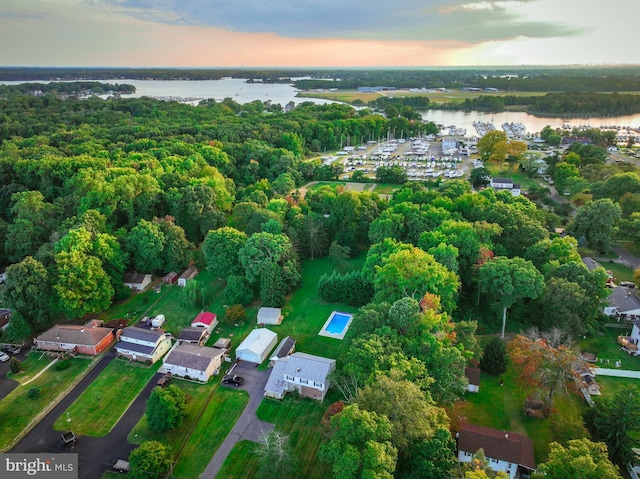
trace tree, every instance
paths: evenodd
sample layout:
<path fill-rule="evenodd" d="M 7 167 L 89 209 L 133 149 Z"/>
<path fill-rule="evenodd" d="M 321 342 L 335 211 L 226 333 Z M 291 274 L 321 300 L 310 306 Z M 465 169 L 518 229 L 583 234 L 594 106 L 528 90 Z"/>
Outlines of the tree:
<path fill-rule="evenodd" d="M 132 479 L 156 479 L 160 477 L 164 477 L 169 471 L 172 465 L 172 460 L 169 449 L 163 444 L 157 441 L 145 441 L 140 446 L 133 450 L 129 456 L 130 470 L 128 477 Z"/>
<path fill-rule="evenodd" d="M 148 425 L 153 431 L 160 432 L 175 428 L 180 426 L 186 414 L 186 399 L 184 393 L 176 385 L 171 385 L 166 388 L 155 388 L 152 392 L 147 402 L 146 413 Z"/>
<path fill-rule="evenodd" d="M 491 178 L 491 173 L 486 167 L 482 167 L 472 169 L 469 180 L 472 186 L 476 190 L 487 186 L 490 182 Z"/>
<path fill-rule="evenodd" d="M 22 371 L 22 363 L 17 358 L 13 357 L 11 357 L 9 364 L 10 369 L 13 374 L 17 374 Z"/>
<path fill-rule="evenodd" d="M 397 477 L 404 479 L 440 479 L 453 477 L 458 465 L 456 454 L 456 444 L 447 428 L 438 428 L 431 439 L 427 440 L 421 440 L 411 444 L 407 454 L 403 454 L 399 459 Z"/>
<path fill-rule="evenodd" d="M 403 250 L 392 254 L 385 259 L 382 266 L 377 272 L 373 281 L 376 301 L 381 302 L 393 302 L 404 297 L 411 297 L 417 300 L 422 298 L 426 292 L 440 296 L 444 311 L 452 311 L 455 307 L 455 303 L 459 282 L 457 275 L 436 261 L 433 256 L 418 248 L 413 247 L 409 250 Z"/>
<path fill-rule="evenodd" d="M 152 273 L 163 269 L 163 259 L 162 255 L 166 241 L 166 237 L 162 231 L 159 224 L 143 219 L 141 219 L 136 226 L 131 229 L 125 238 L 126 249 L 131 254 L 133 265 L 136 271 Z"/>
<path fill-rule="evenodd" d="M 485 347 L 480 363 L 480 368 L 489 374 L 496 376 L 500 375 L 506 372 L 507 364 L 507 359 L 506 348 L 502 340 L 496 337 L 491 340 Z"/>
<path fill-rule="evenodd" d="M 262 432 L 260 442 L 256 448 L 256 452 L 259 457 L 260 473 L 260 477 L 266 479 L 286 479 L 295 475 L 297 471 L 297 462 L 291 445 L 289 436 L 276 429 L 272 429 L 269 433 Z"/>
<path fill-rule="evenodd" d="M 330 438 L 320 446 L 319 456 L 321 460 L 332 464 L 333 475 L 334 479 L 392 479 L 396 467 L 397 451 L 390 442 L 391 434 L 391 425 L 388 419 L 375 413 L 360 409 L 357 403 L 344 408 L 342 412 L 333 416 L 330 423 Z"/>
<path fill-rule="evenodd" d="M 501 337 L 504 338 L 507 310 L 520 299 L 527 298 L 537 298 L 544 290 L 544 279 L 541 273 L 535 268 L 531 262 L 518 257 L 513 258 L 495 257 L 483 264 L 479 269 L 479 275 L 478 279 L 481 291 L 487 293 L 497 295 L 497 302 L 502 309 L 502 326 Z"/>
<path fill-rule="evenodd" d="M 612 246 L 612 234 L 617 221 L 621 215 L 619 206 L 609 198 L 605 198 L 594 201 L 589 201 L 579 209 L 577 213 L 566 229 L 567 233 L 577 238 L 581 236 L 585 236 L 589 247 L 601 252 L 608 252 Z"/>
<path fill-rule="evenodd" d="M 218 277 L 225 279 L 232 275 L 244 274 L 238 259 L 238 254 L 244 245 L 247 239 L 247 235 L 243 232 L 231 227 L 224 227 L 216 230 L 209 231 L 204 241 L 202 249 L 207 264 L 207 268 Z"/>
<path fill-rule="evenodd" d="M 571 478 L 592 479 L 622 479 L 616 466 L 609 460 L 606 444 L 592 441 L 587 438 L 568 440 L 566 447 L 553 441 L 549 446 L 550 450 L 547 461 L 538 465 L 538 470 L 532 475 L 533 479 L 562 479 Z"/>
<path fill-rule="evenodd" d="M 228 304 L 245 304 L 250 303 L 254 296 L 254 292 L 246 280 L 245 276 L 233 275 L 228 277 L 226 287 L 224 291 L 224 301 Z"/>
<path fill-rule="evenodd" d="M 593 311 L 589 311 L 588 307 L 590 303 L 585 291 L 580 285 L 562 278 L 551 277 L 546 283 L 544 292 L 540 298 L 542 309 L 542 320 L 539 325 L 543 329 L 548 329 L 556 327 L 561 329 L 574 338 L 581 336 L 588 330 L 589 321 L 593 316 Z"/>
<path fill-rule="evenodd" d="M 602 440 L 607 444 L 611 460 L 616 463 L 622 465 L 629 463 L 633 458 L 632 448 L 640 445 L 637 434 L 640 429 L 640 389 L 636 386 L 626 385 L 618 388 L 612 398 L 601 400 L 597 405 L 593 422 L 593 431 L 596 437 Z"/>

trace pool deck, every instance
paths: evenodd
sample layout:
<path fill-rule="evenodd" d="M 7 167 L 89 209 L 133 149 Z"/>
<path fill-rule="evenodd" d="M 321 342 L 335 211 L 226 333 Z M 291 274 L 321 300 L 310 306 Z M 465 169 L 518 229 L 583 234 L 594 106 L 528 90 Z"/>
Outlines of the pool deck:
<path fill-rule="evenodd" d="M 351 313 L 337 311 L 333 311 L 328 318 L 321 329 L 318 335 L 332 338 L 342 340 L 345 336 L 353 319 L 353 314 Z M 326 330 L 329 324 L 333 319 L 335 314 L 340 314 L 349 316 L 349 318 L 343 329 L 341 333 L 332 333 Z"/>

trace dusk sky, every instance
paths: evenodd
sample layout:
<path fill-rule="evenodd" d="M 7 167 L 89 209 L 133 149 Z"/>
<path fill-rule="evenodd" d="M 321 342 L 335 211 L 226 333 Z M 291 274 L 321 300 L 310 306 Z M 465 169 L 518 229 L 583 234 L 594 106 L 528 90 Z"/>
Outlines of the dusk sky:
<path fill-rule="evenodd" d="M 640 4 L 627 0 L 521 0 L 517 1 L 413 0 L 1 0 L 0 5 L 0 66 L 113 66 L 136 67 L 159 66 L 175 67 L 334 66 L 460 66 L 493 65 L 640 64 L 638 37 Z"/>

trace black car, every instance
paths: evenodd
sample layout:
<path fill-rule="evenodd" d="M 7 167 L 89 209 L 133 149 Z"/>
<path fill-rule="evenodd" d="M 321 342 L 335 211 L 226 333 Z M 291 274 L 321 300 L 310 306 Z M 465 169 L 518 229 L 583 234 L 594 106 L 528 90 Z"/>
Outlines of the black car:
<path fill-rule="evenodd" d="M 237 387 L 243 384 L 245 379 L 241 377 L 236 375 L 232 375 L 234 376 L 225 376 L 222 381 L 223 384 L 232 385 L 236 386 Z"/>
<path fill-rule="evenodd" d="M 169 385 L 169 384 L 171 380 L 171 374 L 168 373 L 164 375 L 156 382 L 157 387 L 163 388 Z"/>

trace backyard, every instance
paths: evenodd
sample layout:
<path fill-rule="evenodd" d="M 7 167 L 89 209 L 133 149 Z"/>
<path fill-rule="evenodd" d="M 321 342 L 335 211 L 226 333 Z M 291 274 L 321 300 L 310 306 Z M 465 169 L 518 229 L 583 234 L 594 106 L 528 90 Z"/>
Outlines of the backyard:
<path fill-rule="evenodd" d="M 617 340 L 618 336 L 628 335 L 631 329 L 609 328 L 605 328 L 603 333 L 592 338 L 582 340 L 577 343 L 577 350 L 596 354 L 598 359 L 594 365 L 604 368 L 633 370 L 640 371 L 640 357 L 634 357 L 621 350 Z"/>

